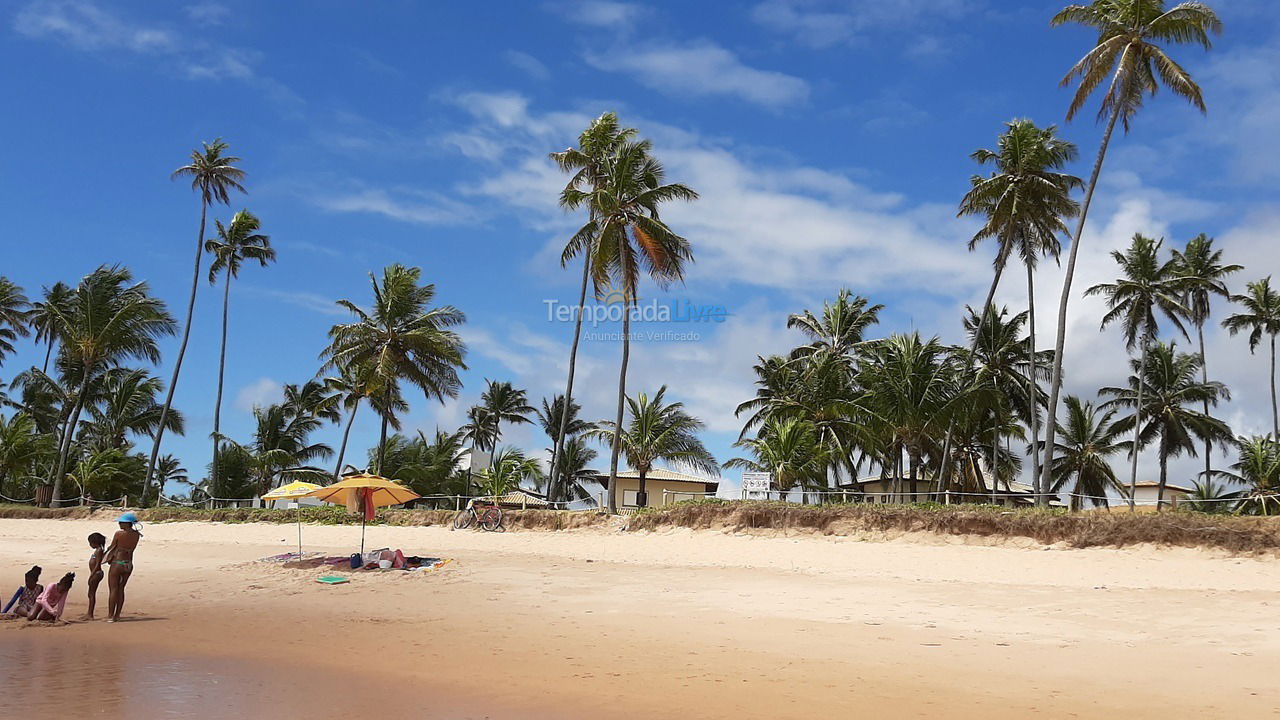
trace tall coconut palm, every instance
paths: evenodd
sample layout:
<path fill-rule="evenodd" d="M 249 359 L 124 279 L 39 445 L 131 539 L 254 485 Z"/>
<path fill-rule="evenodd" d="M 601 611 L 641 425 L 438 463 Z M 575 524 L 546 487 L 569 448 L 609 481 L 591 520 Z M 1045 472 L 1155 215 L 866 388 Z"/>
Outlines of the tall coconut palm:
<path fill-rule="evenodd" d="M 641 392 L 634 398 L 626 398 L 631 417 L 626 426 L 605 420 L 598 423 L 598 428 L 588 434 L 622 449 L 630 467 L 638 473 L 639 487 L 636 506 L 643 507 L 647 505 L 646 478 L 657 462 L 663 462 L 680 468 L 718 475 L 719 467 L 714 458 L 696 435 L 706 427 L 702 422 L 688 413 L 681 402 L 665 402 L 666 385 L 662 387 L 651 397 Z"/>
<path fill-rule="evenodd" d="M 799 486 L 802 493 L 807 489 L 819 487 L 825 478 L 828 462 L 814 426 L 810 422 L 794 418 L 771 420 L 762 425 L 755 438 L 741 438 L 734 445 L 751 453 L 752 458 L 734 457 L 724 463 L 724 468 L 739 468 L 749 471 L 770 473 L 773 485 L 780 492 L 785 493 Z"/>
<path fill-rule="evenodd" d="M 549 154 L 551 158 L 562 171 L 572 174 L 559 199 L 560 206 L 568 211 L 581 209 L 594 191 L 603 187 L 608 176 L 608 166 L 623 145 L 633 140 L 637 129 L 621 127 L 615 112 L 607 112 L 598 117 L 578 136 L 579 147 Z M 577 351 L 580 339 L 588 280 L 592 275 L 598 244 L 598 225 L 594 210 L 588 205 L 589 213 L 588 223 L 571 238 L 562 252 L 561 261 L 562 267 L 578 255 L 582 255 L 583 267 L 582 278 L 569 360 L 565 394 L 566 402 L 572 403 Z M 557 433 L 548 435 L 554 438 L 550 471 L 549 492 L 554 492 L 558 477 L 558 458 L 568 432 L 567 427 L 560 427 Z M 599 294 L 603 289 L 603 276 L 597 275 L 595 289 Z M 561 417 L 561 426 L 566 424 L 568 417 Z"/>
<path fill-rule="evenodd" d="M 660 217 L 660 206 L 674 200 L 695 200 L 698 194 L 684 184 L 665 182 L 665 169 L 651 153 L 651 144 L 644 140 L 621 142 L 605 165 L 599 182 L 585 188 L 565 188 L 561 202 L 568 207 L 587 207 L 590 219 L 575 235 L 571 244 L 584 248 L 595 248 L 592 269 L 598 288 L 611 280 L 624 298 L 621 362 L 615 426 L 621 426 L 626 402 L 626 378 L 630 349 L 630 323 L 641 275 L 646 273 L 662 287 L 683 279 L 685 265 L 693 259 L 689 242 L 674 232 Z M 609 510 L 616 511 L 615 487 L 618 460 L 622 449 L 616 442 L 611 453 L 609 488 Z"/>
<path fill-rule="evenodd" d="M 21 287 L 20 287 L 4 276 L 0 276 L 0 364 L 2 364 L 4 356 L 14 351 L 13 342 L 20 337 L 26 337 L 29 333 L 29 313 L 30 304 Z"/>
<path fill-rule="evenodd" d="M 1139 448 L 1156 442 L 1160 468 L 1157 507 L 1161 507 L 1166 484 L 1168 460 L 1184 453 L 1194 457 L 1197 453 L 1195 441 L 1225 445 L 1234 439 L 1230 429 L 1224 422 L 1198 410 L 1205 401 L 1212 407 L 1220 401 L 1229 399 L 1229 393 L 1222 383 L 1200 381 L 1201 360 L 1197 354 L 1178 353 L 1174 345 L 1157 342 L 1150 348 L 1150 362 L 1144 365 L 1141 360 L 1130 360 L 1135 374 L 1130 377 L 1128 387 L 1105 387 L 1099 393 L 1113 398 L 1103 404 L 1103 408 L 1127 408 L 1133 412 L 1115 423 L 1120 430 L 1135 429 L 1135 442 L 1139 447 L 1132 450 L 1135 457 Z M 1130 496 L 1131 503 L 1135 485 L 1131 480 Z"/>
<path fill-rule="evenodd" d="M 228 225 L 224 226 L 220 220 L 216 220 L 217 237 L 206 240 L 204 247 L 214 258 L 209 270 L 209 283 L 216 283 L 219 275 L 224 275 L 224 289 L 218 377 L 213 422 L 213 459 L 211 467 L 211 481 L 216 485 L 218 467 L 217 463 L 221 429 L 220 418 L 224 380 L 228 328 L 229 300 L 231 280 L 237 278 L 244 261 L 257 261 L 263 268 L 276 259 L 275 250 L 271 247 L 269 237 L 258 232 L 260 228 L 260 220 L 245 209 L 234 215 Z"/>
<path fill-rule="evenodd" d="M 1166 54 L 1161 44 L 1197 43 L 1207 50 L 1211 48 L 1210 34 L 1221 33 L 1221 21 L 1209 6 L 1200 2 L 1184 2 L 1166 10 L 1164 0 L 1095 0 L 1087 5 L 1068 5 L 1051 19 L 1051 25 L 1080 24 L 1097 32 L 1095 44 L 1068 72 L 1060 84 L 1065 87 L 1079 77 L 1079 84 L 1067 112 L 1068 122 L 1085 106 L 1090 96 L 1107 82 L 1097 118 L 1107 123 L 1085 191 L 1070 247 L 1059 303 L 1045 445 L 1053 447 L 1062 372 L 1069 302 L 1082 233 L 1112 135 L 1118 120 L 1128 133 L 1131 122 L 1148 95 L 1154 95 L 1161 84 L 1205 113 L 1201 89 L 1186 70 Z M 1043 467 L 1041 487 L 1048 487 L 1048 464 Z"/>
<path fill-rule="evenodd" d="M 821 316 L 815 315 L 812 311 L 806 310 L 788 317 L 787 327 L 798 329 L 811 340 L 810 344 L 797 348 L 793 355 L 809 355 L 825 350 L 847 358 L 865 341 L 865 332 L 879 321 L 879 314 L 885 307 L 881 304 L 871 304 L 868 298 L 852 294 L 848 289 L 841 288 L 834 302 L 825 302 Z"/>
<path fill-rule="evenodd" d="M 1107 299 L 1108 311 L 1101 320 L 1101 330 L 1118 321 L 1122 324 L 1127 349 L 1132 352 L 1135 346 L 1139 347 L 1138 377 L 1144 377 L 1149 347 L 1158 334 L 1157 315 L 1164 315 L 1184 337 L 1189 337 L 1181 319 L 1189 314 L 1183 302 L 1185 285 L 1175 260 L 1161 261 L 1158 254 L 1163 243 L 1136 233 L 1129 247 L 1124 253 L 1112 251 L 1111 255 L 1120 268 L 1122 276 L 1114 282 L 1095 285 L 1086 290 L 1086 296 L 1100 294 Z M 1140 442 L 1138 434 L 1143 426 L 1141 415 L 1146 409 L 1142 394 L 1146 388 L 1146 383 L 1138 383 L 1136 387 L 1134 434 L 1131 457 L 1131 472 L 1129 493 L 1131 510 L 1136 489 L 1138 457 L 1145 443 Z"/>
<path fill-rule="evenodd" d="M 1202 361 L 1202 382 L 1209 382 L 1204 334 L 1204 326 L 1210 316 L 1213 297 L 1229 298 L 1230 294 L 1224 281 L 1231 274 L 1243 270 L 1243 266 L 1234 264 L 1229 265 L 1222 263 L 1222 251 L 1213 248 L 1214 240 L 1202 233 L 1188 241 L 1183 251 L 1172 249 L 1173 258 L 1186 295 L 1184 302 L 1190 322 L 1196 327 L 1198 343 Z M 1206 444 L 1204 457 L 1206 482 L 1211 481 L 1212 465 L 1212 455 L 1210 447 Z M 1207 402 L 1202 409 L 1209 414 Z"/>
<path fill-rule="evenodd" d="M 64 375 L 75 379 L 75 400 L 64 427 L 57 465 L 54 474 L 52 499 L 55 504 L 61 500 L 62 482 L 73 437 L 90 392 L 104 372 L 128 360 L 137 358 L 154 364 L 161 359 L 157 339 L 176 333 L 176 323 L 166 310 L 163 302 L 151 296 L 146 282 L 134 283 L 131 273 L 125 268 L 102 266 L 83 278 L 65 305 L 51 308 L 57 335 L 62 340 L 57 364 Z M 163 411 L 156 436 L 168 420 Z"/>
<path fill-rule="evenodd" d="M 1249 346 L 1251 354 L 1255 351 L 1265 335 L 1269 336 L 1270 348 L 1270 389 L 1273 419 L 1273 437 L 1280 439 L 1280 412 L 1277 408 L 1276 367 L 1276 337 L 1280 332 L 1280 293 L 1271 288 L 1269 276 L 1258 281 L 1248 283 L 1246 293 L 1231 296 L 1231 301 L 1241 306 L 1244 311 L 1231 315 L 1222 324 L 1234 336 L 1244 330 L 1249 330 Z"/>
<path fill-rule="evenodd" d="M 1082 184 L 1081 178 L 1059 171 L 1077 157 L 1077 146 L 1056 136 L 1056 127 L 1039 128 L 1029 119 L 1016 119 L 1006 123 L 1006 131 L 999 136 L 996 149 L 977 149 L 970 157 L 981 165 L 993 165 L 996 169 L 987 176 L 976 175 L 971 178 L 971 189 L 961 201 L 959 215 L 977 215 L 984 218 L 984 224 L 969 242 L 971 251 L 984 239 L 993 238 L 998 244 L 993 277 L 983 308 L 991 305 L 1008 258 L 1016 250 L 1026 268 L 1031 349 L 1035 349 L 1035 312 L 1034 271 L 1040 257 L 1051 256 L 1056 259 L 1060 251 L 1059 236 L 1068 233 L 1065 220 L 1079 213 L 1079 206 L 1070 194 Z M 1037 417 L 1030 418 L 1032 437 L 1033 484 L 1038 484 L 1039 458 Z M 1027 380 L 1038 388 L 1037 357 L 1029 350 L 1028 361 L 1032 366 Z"/>
<path fill-rule="evenodd" d="M 501 423 L 516 424 L 527 424 L 532 423 L 531 415 L 536 414 L 536 409 L 528 404 L 526 390 L 515 388 L 510 382 L 498 382 L 486 380 L 487 386 L 480 399 L 487 419 L 494 429 L 490 447 L 496 453 L 496 445 L 501 439 Z M 491 463 L 494 458 L 491 453 Z"/>
<path fill-rule="evenodd" d="M 145 506 L 147 490 L 150 486 L 162 443 L 165 426 L 164 418 L 171 408 L 191 330 L 205 244 L 206 217 L 209 205 L 214 203 L 229 204 L 230 191 L 246 192 L 242 184 L 246 173 L 235 165 L 241 158 L 225 154 L 230 146 L 219 138 L 211 143 L 202 143 L 202 147 L 191 152 L 189 163 L 176 169 L 171 178 L 190 178 L 192 190 L 198 193 L 200 200 L 200 216 L 190 294 L 180 343 L 162 412 L 162 421 L 156 434 L 148 464 L 141 501 Z"/>
<path fill-rule="evenodd" d="M 1125 451 L 1132 444 L 1122 439 L 1122 432 L 1113 420 L 1117 410 L 1098 408 L 1074 395 L 1065 397 L 1066 417 L 1061 437 L 1057 440 L 1047 461 L 1053 464 L 1052 475 L 1055 480 L 1051 490 L 1055 493 L 1069 492 L 1071 510 L 1079 510 L 1086 498 L 1095 506 L 1107 506 L 1107 490 L 1114 490 L 1123 497 L 1127 493 L 1110 464 L 1111 457 Z"/>
<path fill-rule="evenodd" d="M 46 346 L 45 358 L 41 368 L 42 372 L 48 373 L 50 360 L 54 349 L 57 343 L 55 315 L 50 308 L 64 306 L 74 291 L 71 287 L 60 281 L 44 289 L 44 296 L 42 300 L 31 303 L 31 309 L 29 313 L 29 321 L 36 334 L 36 343 L 44 342 Z"/>
<path fill-rule="evenodd" d="M 330 344 L 321 354 L 324 364 L 321 370 L 368 365 L 370 381 L 386 393 L 399 396 L 390 390 L 404 380 L 422 390 L 427 399 L 455 398 L 461 385 L 457 370 L 464 369 L 465 344 L 453 329 L 465 322 L 465 314 L 451 306 L 430 307 L 436 295 L 434 284 L 420 285 L 421 269 L 394 264 L 384 268 L 381 283 L 371 272 L 370 279 L 374 297 L 374 305 L 367 311 L 348 300 L 339 300 L 338 304 L 356 316 L 355 322 L 335 325 L 329 330 Z M 384 405 L 379 413 L 382 417 L 379 447 L 385 446 L 388 424 L 396 411 L 389 405 Z"/>

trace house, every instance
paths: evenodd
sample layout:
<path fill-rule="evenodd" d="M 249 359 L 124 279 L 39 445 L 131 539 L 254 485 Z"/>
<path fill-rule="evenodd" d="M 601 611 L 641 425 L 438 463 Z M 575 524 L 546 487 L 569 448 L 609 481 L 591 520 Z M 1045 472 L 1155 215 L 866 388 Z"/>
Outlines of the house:
<path fill-rule="evenodd" d="M 659 507 L 681 501 L 697 499 L 715 495 L 720 484 L 717 480 L 660 468 L 655 468 L 646 473 L 645 483 L 648 500 L 646 504 L 651 507 Z M 631 469 L 620 469 L 617 474 L 616 495 L 619 508 L 638 508 L 637 496 L 639 491 L 639 473 Z M 592 470 L 594 481 L 599 484 L 601 492 L 608 488 L 609 471 Z"/>
<path fill-rule="evenodd" d="M 1155 481 L 1142 481 L 1135 484 L 1134 497 L 1135 504 L 1139 507 L 1153 507 L 1157 505 L 1159 483 Z M 1165 505 L 1176 507 L 1180 501 L 1185 501 L 1194 489 L 1171 483 L 1165 485 L 1164 500 Z M 1113 504 L 1124 504 L 1126 500 L 1113 501 Z"/>
<path fill-rule="evenodd" d="M 959 503 L 994 503 L 1020 507 L 1034 506 L 1035 502 L 1034 490 L 1031 485 L 1013 480 L 1006 488 L 1002 482 L 1001 487 L 993 491 L 959 493 L 954 488 L 948 493 L 937 493 L 937 484 L 933 477 L 920 477 L 917 481 L 917 488 L 914 496 L 910 491 L 910 478 L 902 478 L 899 483 L 892 478 L 876 475 L 839 483 L 838 488 L 850 492 L 847 497 L 832 496 L 841 500 L 880 503 L 940 502 L 950 504 Z M 1062 502 L 1055 497 L 1050 499 L 1050 506 L 1063 506 Z"/>
<path fill-rule="evenodd" d="M 545 496 L 529 490 L 521 489 L 515 489 L 496 498 L 497 504 L 503 509 L 547 509 L 551 507 Z"/>

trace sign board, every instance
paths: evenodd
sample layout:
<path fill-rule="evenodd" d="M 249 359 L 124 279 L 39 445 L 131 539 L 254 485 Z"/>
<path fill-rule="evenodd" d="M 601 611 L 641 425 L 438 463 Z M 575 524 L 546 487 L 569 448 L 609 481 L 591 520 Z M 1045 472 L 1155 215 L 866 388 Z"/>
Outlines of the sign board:
<path fill-rule="evenodd" d="M 746 492 L 768 492 L 771 488 L 771 477 L 770 473 L 762 472 L 744 472 L 742 476 L 742 490 Z"/>

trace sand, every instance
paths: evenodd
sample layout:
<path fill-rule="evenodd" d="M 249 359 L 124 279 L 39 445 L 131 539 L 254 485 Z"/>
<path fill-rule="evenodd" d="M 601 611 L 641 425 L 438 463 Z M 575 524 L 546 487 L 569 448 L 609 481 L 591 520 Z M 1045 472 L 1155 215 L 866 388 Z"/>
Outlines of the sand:
<path fill-rule="evenodd" d="M 319 571 L 288 569 L 250 561 L 292 548 L 293 526 L 175 523 L 146 526 L 126 609 L 129 623 L 79 622 L 40 628 L 0 622 L 0 718 L 58 709 L 70 717 L 275 717 L 586 718 L 789 718 L 834 717 L 1061 718 L 1280 717 L 1280 559 L 1233 558 L 1185 549 L 1133 548 L 1124 550 L 978 546 L 924 537 L 872 543 L 840 538 L 730 535 L 714 531 L 643 533 L 597 530 L 492 534 L 432 528 L 370 527 L 369 544 L 455 559 L 431 573 L 359 573 L 346 585 L 327 587 L 313 582 Z M 112 529 L 96 521 L 0 520 L 0 589 L 7 598 L 28 566 L 41 563 L 48 581 L 73 568 L 80 574 L 66 617 L 83 613 L 87 533 Z M 343 554 L 356 549 L 359 527 L 304 527 L 307 549 Z"/>

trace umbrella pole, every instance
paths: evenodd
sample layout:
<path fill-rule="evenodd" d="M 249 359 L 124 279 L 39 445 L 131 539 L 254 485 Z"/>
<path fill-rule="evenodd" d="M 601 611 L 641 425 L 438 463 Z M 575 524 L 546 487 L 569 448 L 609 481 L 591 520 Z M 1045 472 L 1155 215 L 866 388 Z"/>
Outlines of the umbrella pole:
<path fill-rule="evenodd" d="M 298 539 L 298 555 L 300 561 L 302 558 L 302 546 L 301 523 L 301 505 L 298 501 L 296 512 Z"/>
<path fill-rule="evenodd" d="M 365 531 L 367 512 L 362 503 L 361 510 L 362 528 L 361 547 L 360 552 L 363 558 L 365 543 Z M 364 497 L 365 502 L 368 502 L 368 498 Z"/>

